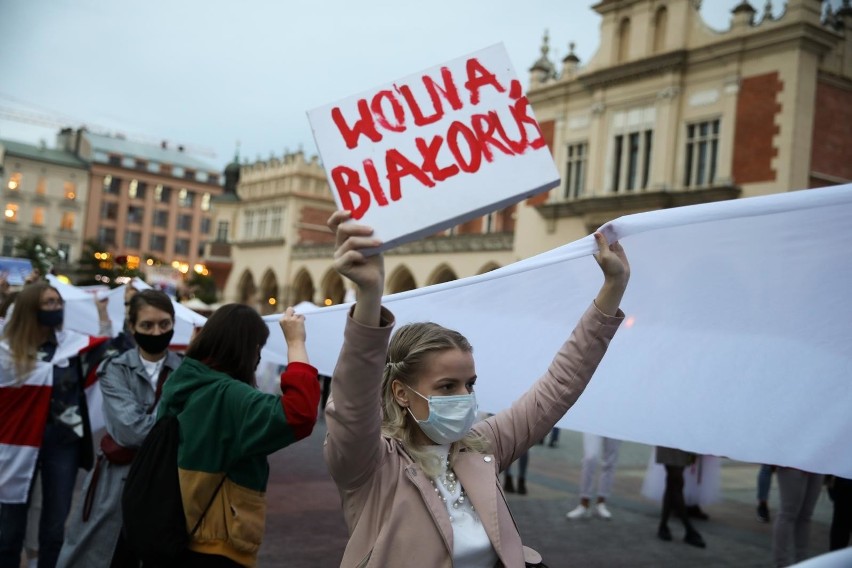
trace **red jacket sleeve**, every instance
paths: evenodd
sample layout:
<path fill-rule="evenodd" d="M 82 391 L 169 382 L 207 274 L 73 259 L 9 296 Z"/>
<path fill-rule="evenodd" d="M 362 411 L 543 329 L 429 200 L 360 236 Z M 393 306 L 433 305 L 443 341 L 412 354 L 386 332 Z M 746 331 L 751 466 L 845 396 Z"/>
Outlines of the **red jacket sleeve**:
<path fill-rule="evenodd" d="M 280 384 L 282 392 L 281 401 L 287 422 L 293 429 L 297 439 L 307 438 L 311 433 L 318 416 L 318 407 L 320 399 L 320 388 L 317 369 L 307 363 L 293 362 L 288 365 L 286 370 L 281 374 Z"/>

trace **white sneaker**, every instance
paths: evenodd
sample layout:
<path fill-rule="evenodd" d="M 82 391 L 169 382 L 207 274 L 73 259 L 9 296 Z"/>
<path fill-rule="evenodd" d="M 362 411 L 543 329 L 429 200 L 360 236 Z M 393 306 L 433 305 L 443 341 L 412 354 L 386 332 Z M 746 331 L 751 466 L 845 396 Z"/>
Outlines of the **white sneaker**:
<path fill-rule="evenodd" d="M 570 520 L 574 520 L 591 517 L 591 512 L 589 508 L 581 504 L 574 509 L 566 514 L 566 518 Z"/>
<path fill-rule="evenodd" d="M 597 516 L 605 520 L 611 520 L 612 516 L 611 512 L 608 509 L 605 504 L 601 502 L 596 504 L 595 508 Z"/>

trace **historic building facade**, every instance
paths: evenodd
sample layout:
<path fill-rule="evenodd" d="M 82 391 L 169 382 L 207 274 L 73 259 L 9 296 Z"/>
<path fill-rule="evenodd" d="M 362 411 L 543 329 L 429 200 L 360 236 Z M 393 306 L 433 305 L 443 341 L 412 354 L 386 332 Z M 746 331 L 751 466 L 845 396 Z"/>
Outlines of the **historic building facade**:
<path fill-rule="evenodd" d="M 88 164 L 68 152 L 48 148 L 45 144 L 33 145 L 12 141 L 0 140 L 0 170 L 2 177 L 2 204 L 3 208 L 1 256 L 13 256 L 15 245 L 19 240 L 38 236 L 61 253 L 64 261 L 73 262 L 79 259 L 82 248 L 89 179 Z"/>
<path fill-rule="evenodd" d="M 84 239 L 96 241 L 104 251 L 116 256 L 125 256 L 141 263 L 150 258 L 175 266 L 185 273 L 202 260 L 202 249 L 212 232 L 211 201 L 221 193 L 220 174 L 214 167 L 192 156 L 181 147 L 164 142 L 158 145 L 136 142 L 123 137 L 98 134 L 82 129 L 68 129 L 61 130 L 57 138 L 57 148 L 72 153 L 90 164 L 88 199 L 83 233 Z"/>
<path fill-rule="evenodd" d="M 601 46 L 586 66 L 570 53 L 559 71 L 544 57 L 533 66 L 529 96 L 562 174 L 563 187 L 535 200 L 535 206 L 521 209 L 523 230 L 515 247 L 524 255 L 582 236 L 606 221 L 622 215 L 654 209 L 837 184 L 852 180 L 851 164 L 841 156 L 852 140 L 852 11 L 848 5 L 823 19 L 824 5 L 820 0 L 788 0 L 783 14 L 774 20 L 767 9 L 761 16 L 746 0 L 733 7 L 730 30 L 718 32 L 704 24 L 694 0 L 606 0 L 593 7 L 601 16 Z"/>
<path fill-rule="evenodd" d="M 388 294 L 482 273 L 581 238 L 605 222 L 629 213 L 852 182 L 852 160 L 847 159 L 852 133 L 852 11 L 847 0 L 834 12 L 818 0 L 788 0 L 783 14 L 774 19 L 769 9 L 760 14 L 745 0 L 733 5 L 729 30 L 714 31 L 702 20 L 696 0 L 605 0 L 591 7 L 601 15 L 599 50 L 586 64 L 571 51 L 558 66 L 548 59 L 547 37 L 540 58 L 531 68 L 528 95 L 562 176 L 562 186 L 518 205 L 426 239 L 389 251 L 385 256 Z M 224 288 L 224 301 L 249 301 L 262 282 L 255 301 L 283 305 L 305 300 L 336 304 L 346 296 L 342 284 L 331 268 L 331 235 L 321 227 L 334 205 L 319 162 L 287 157 L 233 168 L 241 177 L 230 204 L 216 204 L 216 218 L 226 222 L 232 270 Z M 274 206 L 281 209 L 281 234 L 260 236 L 257 211 L 267 211 L 266 232 Z"/>

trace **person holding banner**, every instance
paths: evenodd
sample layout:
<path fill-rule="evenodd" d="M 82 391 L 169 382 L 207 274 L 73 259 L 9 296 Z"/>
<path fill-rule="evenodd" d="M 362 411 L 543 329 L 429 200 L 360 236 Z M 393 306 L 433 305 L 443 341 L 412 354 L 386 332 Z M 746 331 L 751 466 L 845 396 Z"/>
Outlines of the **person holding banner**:
<path fill-rule="evenodd" d="M 0 351 L 0 454 L 0 568 L 18 568 L 25 535 L 33 479 L 40 473 L 43 495 L 42 511 L 39 525 L 39 566 L 53 568 L 63 543 L 65 523 L 71 504 L 78 468 L 91 469 L 93 462 L 92 436 L 84 390 L 88 381 L 93 380 L 95 371 L 106 349 L 112 330 L 104 302 L 98 302 L 101 337 L 92 337 L 62 329 L 65 303 L 57 290 L 44 281 L 26 285 L 19 294 L 4 328 Z"/>
<path fill-rule="evenodd" d="M 460 333 L 430 322 L 404 325 L 391 337 L 395 316 L 381 305 L 384 282 L 383 255 L 365 256 L 363 251 L 380 245 L 369 227 L 352 223 L 349 211 L 336 211 L 329 220 L 329 227 L 336 233 L 335 270 L 355 284 L 358 298 L 346 322 L 343 344 L 332 381 L 332 395 L 326 409 L 327 437 L 323 454 L 340 493 L 350 536 L 341 565 L 377 567 L 405 565 L 475 567 L 542 565 L 540 555 L 524 547 L 500 486 L 498 474 L 545 436 L 584 391 L 624 316 L 619 307 L 631 272 L 625 253 L 618 243 L 609 244 L 601 233 L 594 234 L 600 251 L 595 256 L 605 278 L 600 291 L 554 359 L 546 373 L 512 407 L 474 424 L 477 408 L 474 391 L 476 374 L 471 345 Z"/>
<path fill-rule="evenodd" d="M 150 289 L 133 294 L 129 300 L 126 327 L 136 347 L 106 360 L 99 368 L 98 375 L 103 397 L 103 409 L 107 434 L 102 438 L 96 465 L 83 484 L 82 496 L 72 515 L 68 533 L 57 564 L 60 568 L 80 566 L 93 567 L 130 566 L 134 563 L 121 538 L 121 493 L 134 455 L 156 420 L 156 406 L 166 380 L 182 361 L 180 356 L 168 350 L 174 331 L 175 313 L 171 299 L 161 291 Z"/>
<path fill-rule="evenodd" d="M 187 553 L 181 560 L 181 567 L 228 567 L 255 566 L 264 531 L 266 507 L 265 494 L 269 473 L 268 455 L 309 436 L 317 419 L 320 392 L 317 370 L 308 363 L 304 317 L 287 308 L 279 321 L 287 346 L 288 366 L 280 376 L 281 396 L 257 391 L 255 373 L 269 334 L 268 326 L 253 308 L 240 304 L 229 304 L 216 310 L 190 343 L 182 363 L 165 384 L 157 417 L 178 416 L 181 434 L 177 455 L 182 499 L 188 531 L 202 519 L 196 532 L 191 536 Z"/>

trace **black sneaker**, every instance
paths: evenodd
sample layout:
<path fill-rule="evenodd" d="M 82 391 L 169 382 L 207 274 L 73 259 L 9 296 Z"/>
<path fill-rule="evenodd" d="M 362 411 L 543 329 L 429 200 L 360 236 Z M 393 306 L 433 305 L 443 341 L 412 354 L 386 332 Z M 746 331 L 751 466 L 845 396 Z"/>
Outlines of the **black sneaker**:
<path fill-rule="evenodd" d="M 770 516 L 767 503 L 760 503 L 757 508 L 757 519 L 761 522 L 766 523 L 770 523 Z"/>
<path fill-rule="evenodd" d="M 693 518 L 701 520 L 709 520 L 709 515 L 702 510 L 699 505 L 693 505 L 686 508 L 687 514 L 690 518 Z"/>
<path fill-rule="evenodd" d="M 684 538 L 684 542 L 692 546 L 700 548 L 706 548 L 706 544 L 700 533 L 694 530 L 687 530 Z"/>

